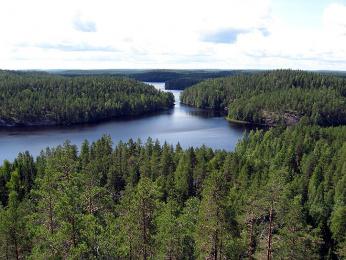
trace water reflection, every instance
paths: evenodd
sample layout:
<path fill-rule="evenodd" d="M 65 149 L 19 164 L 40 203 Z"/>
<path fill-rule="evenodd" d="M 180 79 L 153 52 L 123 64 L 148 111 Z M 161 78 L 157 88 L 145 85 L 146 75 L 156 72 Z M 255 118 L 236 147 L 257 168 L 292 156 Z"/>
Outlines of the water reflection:
<path fill-rule="evenodd" d="M 126 141 L 131 138 L 134 139 L 140 138 L 143 142 L 149 137 L 157 139 L 162 143 L 166 141 L 172 144 L 179 142 L 184 147 L 206 145 L 216 149 L 220 149 L 233 150 L 236 144 L 243 134 L 246 129 L 245 127 L 232 125 L 226 121 L 220 113 L 186 106 L 179 103 L 179 96 L 182 91 L 172 91 L 176 100 L 175 107 L 169 110 L 136 118 L 126 118 L 99 123 L 77 125 L 66 127 L 61 126 L 57 127 L 28 127 L 22 128 L 0 129 L 0 161 L 7 159 L 11 160 L 15 158 L 19 152 L 27 150 L 36 156 L 40 151 L 48 146 L 52 147 L 61 144 L 68 138 L 72 143 L 79 145 L 87 138 L 90 142 L 97 140 L 104 134 L 109 134 L 115 143 L 121 141 Z M 150 83 L 159 89 L 164 90 L 164 84 L 160 83 Z"/>

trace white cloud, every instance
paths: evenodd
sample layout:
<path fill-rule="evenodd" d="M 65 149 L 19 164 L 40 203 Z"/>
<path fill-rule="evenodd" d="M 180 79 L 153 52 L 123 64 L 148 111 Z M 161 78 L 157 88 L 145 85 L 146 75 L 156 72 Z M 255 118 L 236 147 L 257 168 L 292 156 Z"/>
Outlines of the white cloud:
<path fill-rule="evenodd" d="M 284 23 L 271 9 L 271 0 L 149 0 L 101 0 L 97 1 L 87 0 L 1 0 L 0 15 L 0 68 L 20 69 L 39 68 L 277 68 L 286 67 L 310 69 L 346 69 L 345 36 L 345 28 L 346 6 L 339 4 L 333 4 L 327 7 L 321 20 L 323 25 L 317 29 L 297 28 Z M 208 41 L 207 36 L 214 37 Z"/>
<path fill-rule="evenodd" d="M 323 16 L 323 22 L 324 30 L 328 33 L 332 35 L 341 36 L 346 36 L 346 5 L 343 5 L 339 3 L 335 3 L 328 6 L 325 10 Z"/>
<path fill-rule="evenodd" d="M 81 15 L 77 15 L 74 20 L 73 23 L 74 27 L 77 31 L 86 32 L 95 32 L 97 31 L 96 27 L 96 23 L 92 21 L 85 18 L 81 17 Z"/>

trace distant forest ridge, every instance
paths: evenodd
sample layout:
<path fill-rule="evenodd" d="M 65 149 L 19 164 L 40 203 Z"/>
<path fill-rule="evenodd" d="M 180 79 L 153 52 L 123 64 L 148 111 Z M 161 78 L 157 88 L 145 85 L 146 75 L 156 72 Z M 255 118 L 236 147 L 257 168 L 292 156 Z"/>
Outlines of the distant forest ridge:
<path fill-rule="evenodd" d="M 77 76 L 110 75 L 133 78 L 140 81 L 149 82 L 161 82 L 165 83 L 165 88 L 168 90 L 184 90 L 184 89 L 207 79 L 240 75 L 248 75 L 262 72 L 265 70 L 255 69 L 231 69 L 233 70 L 226 69 L 222 70 L 218 69 L 167 69 L 96 69 L 92 70 L 47 70 L 48 73 L 61 75 L 64 76 Z M 334 71 L 323 70 L 314 72 L 322 74 L 342 77 L 346 77 L 346 71 Z"/>
<path fill-rule="evenodd" d="M 182 90 L 206 79 L 222 77 L 248 73 L 253 73 L 256 71 L 228 70 L 113 70 L 64 70 L 50 71 L 50 73 L 58 74 L 64 76 L 97 75 L 112 75 L 123 76 L 141 81 L 148 82 L 165 82 L 165 88 L 171 90 Z"/>

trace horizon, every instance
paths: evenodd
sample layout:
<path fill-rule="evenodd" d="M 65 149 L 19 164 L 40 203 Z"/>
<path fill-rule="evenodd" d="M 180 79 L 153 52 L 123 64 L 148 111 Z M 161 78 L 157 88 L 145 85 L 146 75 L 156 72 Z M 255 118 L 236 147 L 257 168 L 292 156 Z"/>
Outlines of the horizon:
<path fill-rule="evenodd" d="M 35 68 L 31 69 L 6 69 L 0 68 L 0 70 L 16 71 L 31 72 L 52 72 L 57 71 L 55 72 L 64 71 L 120 71 L 175 71 L 259 71 L 263 72 L 267 71 L 284 70 L 301 71 L 314 72 L 346 72 L 346 70 L 339 70 L 317 69 L 301 69 L 285 68 L 263 69 L 232 69 L 222 68 L 218 69 L 214 68 L 203 68 L 199 69 L 189 68 L 185 69 L 179 68 L 94 68 L 86 69 L 74 68 L 66 69 L 60 68 L 44 69 L 40 69 Z"/>

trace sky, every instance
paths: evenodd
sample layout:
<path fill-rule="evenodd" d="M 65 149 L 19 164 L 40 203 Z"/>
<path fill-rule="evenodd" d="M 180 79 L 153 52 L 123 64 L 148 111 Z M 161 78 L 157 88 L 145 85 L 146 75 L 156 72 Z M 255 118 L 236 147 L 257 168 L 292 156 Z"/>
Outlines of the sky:
<path fill-rule="evenodd" d="M 314 70 L 346 70 L 346 0 L 96 0 L 0 0 L 0 69 L 172 69 L 269 69 L 284 68 Z"/>

